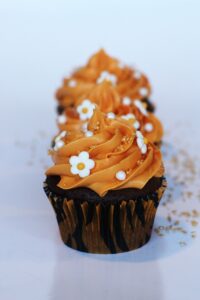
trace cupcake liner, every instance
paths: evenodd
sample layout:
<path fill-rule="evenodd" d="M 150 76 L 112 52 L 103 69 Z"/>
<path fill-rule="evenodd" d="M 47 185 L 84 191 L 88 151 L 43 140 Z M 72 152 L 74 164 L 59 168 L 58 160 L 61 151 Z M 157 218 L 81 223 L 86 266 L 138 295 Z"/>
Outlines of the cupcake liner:
<path fill-rule="evenodd" d="M 85 252 L 104 254 L 125 252 L 136 249 L 146 244 L 150 239 L 156 212 L 158 205 L 166 187 L 166 181 L 164 177 L 161 186 L 155 192 L 145 196 L 145 197 L 129 200 L 123 200 L 115 203 L 107 201 L 106 203 L 102 202 L 91 202 L 86 200 L 68 199 L 66 197 L 60 196 L 50 190 L 46 182 L 44 184 L 44 190 L 52 205 L 56 215 L 62 239 L 66 245 L 74 249 Z"/>

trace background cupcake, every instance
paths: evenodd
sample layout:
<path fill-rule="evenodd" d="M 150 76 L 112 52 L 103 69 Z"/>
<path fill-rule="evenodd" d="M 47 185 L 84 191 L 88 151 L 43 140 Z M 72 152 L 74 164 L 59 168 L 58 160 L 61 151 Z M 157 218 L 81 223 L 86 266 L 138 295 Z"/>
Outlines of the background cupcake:
<path fill-rule="evenodd" d="M 100 84 L 96 85 L 76 101 L 74 107 L 66 108 L 62 115 L 58 115 L 57 121 L 60 131 L 66 130 L 67 131 L 79 130 L 88 137 L 92 133 L 88 130 L 87 125 L 94 108 L 94 104 L 97 104 L 102 112 L 106 113 L 107 117 L 113 119 L 116 117 L 120 117 L 128 122 L 132 126 L 137 130 L 140 130 L 149 141 L 158 145 L 161 143 L 163 132 L 162 124 L 155 115 L 147 111 L 145 104 L 139 100 L 132 101 L 130 97 L 122 97 L 109 81 L 104 81 Z"/>
<path fill-rule="evenodd" d="M 100 51 L 93 55 L 85 66 L 78 69 L 73 72 L 70 78 L 64 79 L 63 86 L 59 88 L 56 94 L 57 99 L 59 104 L 58 108 L 58 112 L 61 113 L 65 107 L 73 106 L 77 99 L 81 96 L 89 91 L 94 85 L 99 84 L 106 80 L 110 82 L 116 89 L 120 95 L 120 96 L 125 97 L 125 96 L 129 97 L 133 100 L 140 100 L 146 104 L 147 110 L 153 112 L 154 110 L 154 106 L 149 99 L 151 92 L 151 87 L 149 82 L 147 78 L 144 74 L 137 70 L 123 64 L 118 60 L 109 56 L 104 50 L 100 50 Z"/>

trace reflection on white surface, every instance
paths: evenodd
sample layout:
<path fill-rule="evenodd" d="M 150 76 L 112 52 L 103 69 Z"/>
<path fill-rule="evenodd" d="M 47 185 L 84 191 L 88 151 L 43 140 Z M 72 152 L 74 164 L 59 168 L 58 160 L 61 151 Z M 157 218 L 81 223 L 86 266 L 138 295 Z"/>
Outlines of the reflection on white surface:
<path fill-rule="evenodd" d="M 94 255 L 81 253 L 68 248 L 61 242 L 54 214 L 42 189 L 44 167 L 51 162 L 46 153 L 51 136 L 56 132 L 53 94 L 62 78 L 74 67 L 85 62 L 87 57 L 102 46 L 112 55 L 115 55 L 129 63 L 137 63 L 138 68 L 145 71 L 149 75 L 154 87 L 153 100 L 157 103 L 159 116 L 163 121 L 168 132 L 166 139 L 168 151 L 172 146 L 172 152 L 184 146 L 194 158 L 198 155 L 199 143 L 199 103 L 200 93 L 199 76 L 200 62 L 199 58 L 200 44 L 199 33 L 200 21 L 198 16 L 200 7 L 198 1 L 170 1 L 163 3 L 159 1 L 84 1 L 38 1 L 8 0 L 0 2 L 0 41 L 1 45 L 0 58 L 1 67 L 0 78 L 1 86 L 0 90 L 1 150 L 1 166 L 0 179 L 1 187 L 0 234 L 1 238 L 0 257 L 0 299 L 5 300 L 17 299 L 41 300 L 52 299 L 84 300 L 96 299 L 179 300 L 198 299 L 200 268 L 199 245 L 199 227 L 191 228 L 190 218 L 182 218 L 181 225 L 187 233 L 173 232 L 160 236 L 154 232 L 149 243 L 141 249 L 129 253 L 114 255 Z M 192 197 L 189 201 L 183 202 L 181 185 L 174 181 L 168 172 L 169 187 L 176 185 L 173 200 L 169 205 L 170 210 L 196 209 L 200 212 L 200 203 L 197 197 Z M 160 205 L 154 228 L 161 226 L 168 226 L 166 207 Z M 197 238 L 190 237 L 193 230 L 197 232 Z M 168 167 L 168 156 L 164 156 Z"/>

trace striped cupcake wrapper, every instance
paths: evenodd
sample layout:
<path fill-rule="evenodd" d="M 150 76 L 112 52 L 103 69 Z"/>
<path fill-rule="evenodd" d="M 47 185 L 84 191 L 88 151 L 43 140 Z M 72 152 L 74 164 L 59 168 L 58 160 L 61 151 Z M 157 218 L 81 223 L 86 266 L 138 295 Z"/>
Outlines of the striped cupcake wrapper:
<path fill-rule="evenodd" d="M 48 185 L 44 182 L 44 190 L 51 203 L 56 214 L 61 236 L 64 243 L 71 248 L 84 252 L 104 254 L 117 253 L 130 251 L 139 248 L 147 243 L 150 239 L 157 208 L 167 185 L 165 178 L 163 178 L 161 187 L 151 194 L 145 197 L 129 200 L 124 200 L 117 203 L 101 202 L 96 203 L 87 201 L 81 201 L 70 199 L 57 195 L 49 189 Z"/>

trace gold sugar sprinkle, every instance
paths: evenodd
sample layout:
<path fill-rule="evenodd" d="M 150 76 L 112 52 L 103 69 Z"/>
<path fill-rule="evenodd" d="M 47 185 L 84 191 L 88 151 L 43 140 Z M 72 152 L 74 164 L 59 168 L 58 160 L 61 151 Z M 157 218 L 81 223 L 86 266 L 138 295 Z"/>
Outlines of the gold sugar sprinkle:
<path fill-rule="evenodd" d="M 144 161 L 145 160 L 141 159 L 137 161 L 137 165 L 141 165 Z"/>
<path fill-rule="evenodd" d="M 195 227 L 199 224 L 198 223 L 196 220 L 192 220 L 191 223 L 192 226 Z"/>
<path fill-rule="evenodd" d="M 128 169 L 126 172 L 127 176 L 131 171 L 132 169 Z"/>

